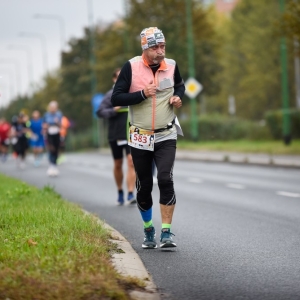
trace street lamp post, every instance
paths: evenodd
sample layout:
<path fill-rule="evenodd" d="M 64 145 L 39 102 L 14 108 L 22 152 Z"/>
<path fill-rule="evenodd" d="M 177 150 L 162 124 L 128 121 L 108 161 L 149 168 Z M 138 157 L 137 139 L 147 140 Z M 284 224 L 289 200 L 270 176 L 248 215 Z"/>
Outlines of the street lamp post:
<path fill-rule="evenodd" d="M 23 32 L 19 33 L 19 36 L 24 37 L 38 38 L 39 39 L 41 43 L 41 47 L 42 51 L 43 61 L 45 72 L 46 73 L 48 73 L 48 63 L 47 50 L 46 39 L 43 34 L 32 32 Z"/>
<path fill-rule="evenodd" d="M 281 39 L 280 49 L 281 51 L 281 75 L 282 97 L 283 119 L 283 135 L 284 143 L 288 146 L 291 142 L 290 122 L 289 107 L 289 98 L 288 79 L 287 58 L 287 51 L 286 40 L 283 36 Z M 280 8 L 280 9 L 283 14 L 285 7 L 285 0 L 279 0 Z"/>
<path fill-rule="evenodd" d="M 97 81 L 96 74 L 95 70 L 96 60 L 94 49 L 95 45 L 95 31 L 93 25 L 93 0 L 87 0 L 88 11 L 89 29 L 90 29 L 89 36 L 89 44 L 90 56 L 89 60 L 91 75 L 90 73 L 91 81 L 91 94 L 93 98 L 97 92 Z M 98 147 L 99 145 L 99 123 L 97 118 L 96 120 L 93 113 L 92 117 L 93 123 L 93 137 L 94 145 Z"/>
<path fill-rule="evenodd" d="M 299 54 L 300 46 L 299 41 L 295 36 L 294 41 L 294 56 L 295 74 L 295 80 L 296 98 L 296 106 L 299 110 L 300 108 L 300 61 Z M 299 0 L 294 0 L 294 2 L 297 2 Z"/>
<path fill-rule="evenodd" d="M 14 85 L 12 84 L 16 81 L 13 80 L 13 75 L 10 70 L 8 70 L 2 69 L 4 70 L 0 70 L 0 77 L 5 78 L 7 76 L 8 78 L 10 90 L 10 94 L 11 98 L 12 98 L 15 92 Z"/>
<path fill-rule="evenodd" d="M 188 68 L 189 78 L 194 78 L 195 76 L 195 72 L 194 51 L 193 28 L 192 25 L 192 15 L 191 0 L 185 0 L 186 8 L 186 17 L 187 33 L 187 37 L 188 59 Z M 196 101 L 194 97 L 193 96 L 190 100 L 191 110 L 191 135 L 193 140 L 197 140 L 198 138 L 198 119 L 197 112 Z"/>
<path fill-rule="evenodd" d="M 36 14 L 32 17 L 36 19 L 45 19 L 54 20 L 59 22 L 59 27 L 60 33 L 61 45 L 62 51 L 65 45 L 65 24 L 64 20 L 61 16 L 57 15 L 49 14 Z"/>
<path fill-rule="evenodd" d="M 29 85 L 30 87 L 32 83 L 33 85 L 33 65 L 32 54 L 30 48 L 26 46 L 22 45 L 17 45 L 11 44 L 13 45 L 9 45 L 8 48 L 14 50 L 20 50 L 25 52 L 27 56 L 28 62 L 27 66 L 28 76 L 29 81 L 30 81 Z"/>
<path fill-rule="evenodd" d="M 21 94 L 21 84 L 20 69 L 20 65 L 19 61 L 11 58 L 0 58 L 0 64 L 13 64 L 15 69 L 16 81 L 17 88 L 18 92 L 17 93 Z"/>

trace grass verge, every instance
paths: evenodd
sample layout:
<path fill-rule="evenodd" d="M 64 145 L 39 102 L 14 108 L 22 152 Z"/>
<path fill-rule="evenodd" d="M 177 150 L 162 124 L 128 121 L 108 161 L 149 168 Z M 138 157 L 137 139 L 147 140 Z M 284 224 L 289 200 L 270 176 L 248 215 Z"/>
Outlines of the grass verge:
<path fill-rule="evenodd" d="M 214 151 L 222 151 L 237 152 L 260 153 L 276 154 L 295 155 L 300 155 L 300 140 L 293 140 L 291 145 L 287 146 L 281 141 L 250 141 L 246 140 L 228 141 L 214 141 L 210 142 L 206 141 L 198 142 L 194 142 L 182 140 L 178 140 L 178 148 L 181 149 L 191 150 Z"/>
<path fill-rule="evenodd" d="M 111 251 L 117 251 L 116 246 L 109 241 L 110 236 L 108 231 L 98 224 L 97 220 L 89 215 L 85 215 L 78 206 L 64 201 L 50 186 L 40 190 L 0 174 L 0 299 L 20 300 L 33 299 L 45 300 L 58 299 L 71 300 L 82 299 L 86 300 L 107 299 L 129 299 L 128 293 L 130 289 L 136 288 L 139 284 L 135 279 L 121 276 L 114 269 L 110 261 Z"/>

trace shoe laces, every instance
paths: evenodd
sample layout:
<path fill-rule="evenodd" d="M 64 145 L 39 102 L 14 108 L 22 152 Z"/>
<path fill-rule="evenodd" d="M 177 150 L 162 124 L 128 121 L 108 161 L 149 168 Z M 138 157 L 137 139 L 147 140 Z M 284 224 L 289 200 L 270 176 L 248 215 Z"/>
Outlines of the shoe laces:
<path fill-rule="evenodd" d="M 145 228 L 144 230 L 145 234 L 145 236 L 147 239 L 148 240 L 152 241 L 154 240 L 155 232 L 153 227 L 149 227 L 152 229 L 150 231 L 149 228 Z"/>
<path fill-rule="evenodd" d="M 162 230 L 161 233 L 161 238 L 170 238 L 171 236 L 175 236 L 175 234 L 171 233 L 169 229 L 167 230 Z"/>

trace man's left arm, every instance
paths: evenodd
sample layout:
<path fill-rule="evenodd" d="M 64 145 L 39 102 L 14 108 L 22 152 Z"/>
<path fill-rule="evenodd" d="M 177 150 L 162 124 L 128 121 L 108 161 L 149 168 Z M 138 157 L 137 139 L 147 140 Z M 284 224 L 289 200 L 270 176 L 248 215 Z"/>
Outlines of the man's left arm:
<path fill-rule="evenodd" d="M 178 108 L 182 106 L 182 97 L 184 96 L 185 88 L 184 82 L 180 74 L 179 69 L 177 64 L 176 63 L 174 74 L 174 94 L 170 99 L 170 105 L 171 103 L 174 107 Z"/>

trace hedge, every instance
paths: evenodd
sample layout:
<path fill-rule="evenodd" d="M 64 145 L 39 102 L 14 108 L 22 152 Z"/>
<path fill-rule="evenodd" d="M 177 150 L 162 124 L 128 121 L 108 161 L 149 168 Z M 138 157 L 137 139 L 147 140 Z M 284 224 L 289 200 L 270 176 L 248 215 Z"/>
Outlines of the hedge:
<path fill-rule="evenodd" d="M 203 115 L 198 118 L 198 126 L 199 140 L 235 140 L 239 139 L 258 140 L 268 140 L 272 138 L 268 127 L 263 124 L 256 122 L 245 120 L 240 119 L 235 117 L 230 117 L 217 114 L 211 115 Z M 191 120 L 179 120 L 184 133 L 185 139 L 192 140 L 191 131 Z"/>
<path fill-rule="evenodd" d="M 276 110 L 274 111 L 268 111 L 265 116 L 265 118 L 271 134 L 274 139 L 282 139 L 283 135 L 283 110 Z M 291 135 L 293 139 L 299 139 L 300 137 L 300 110 L 298 109 L 292 109 L 287 111 L 288 116 L 289 115 L 290 119 L 290 123 Z"/>

